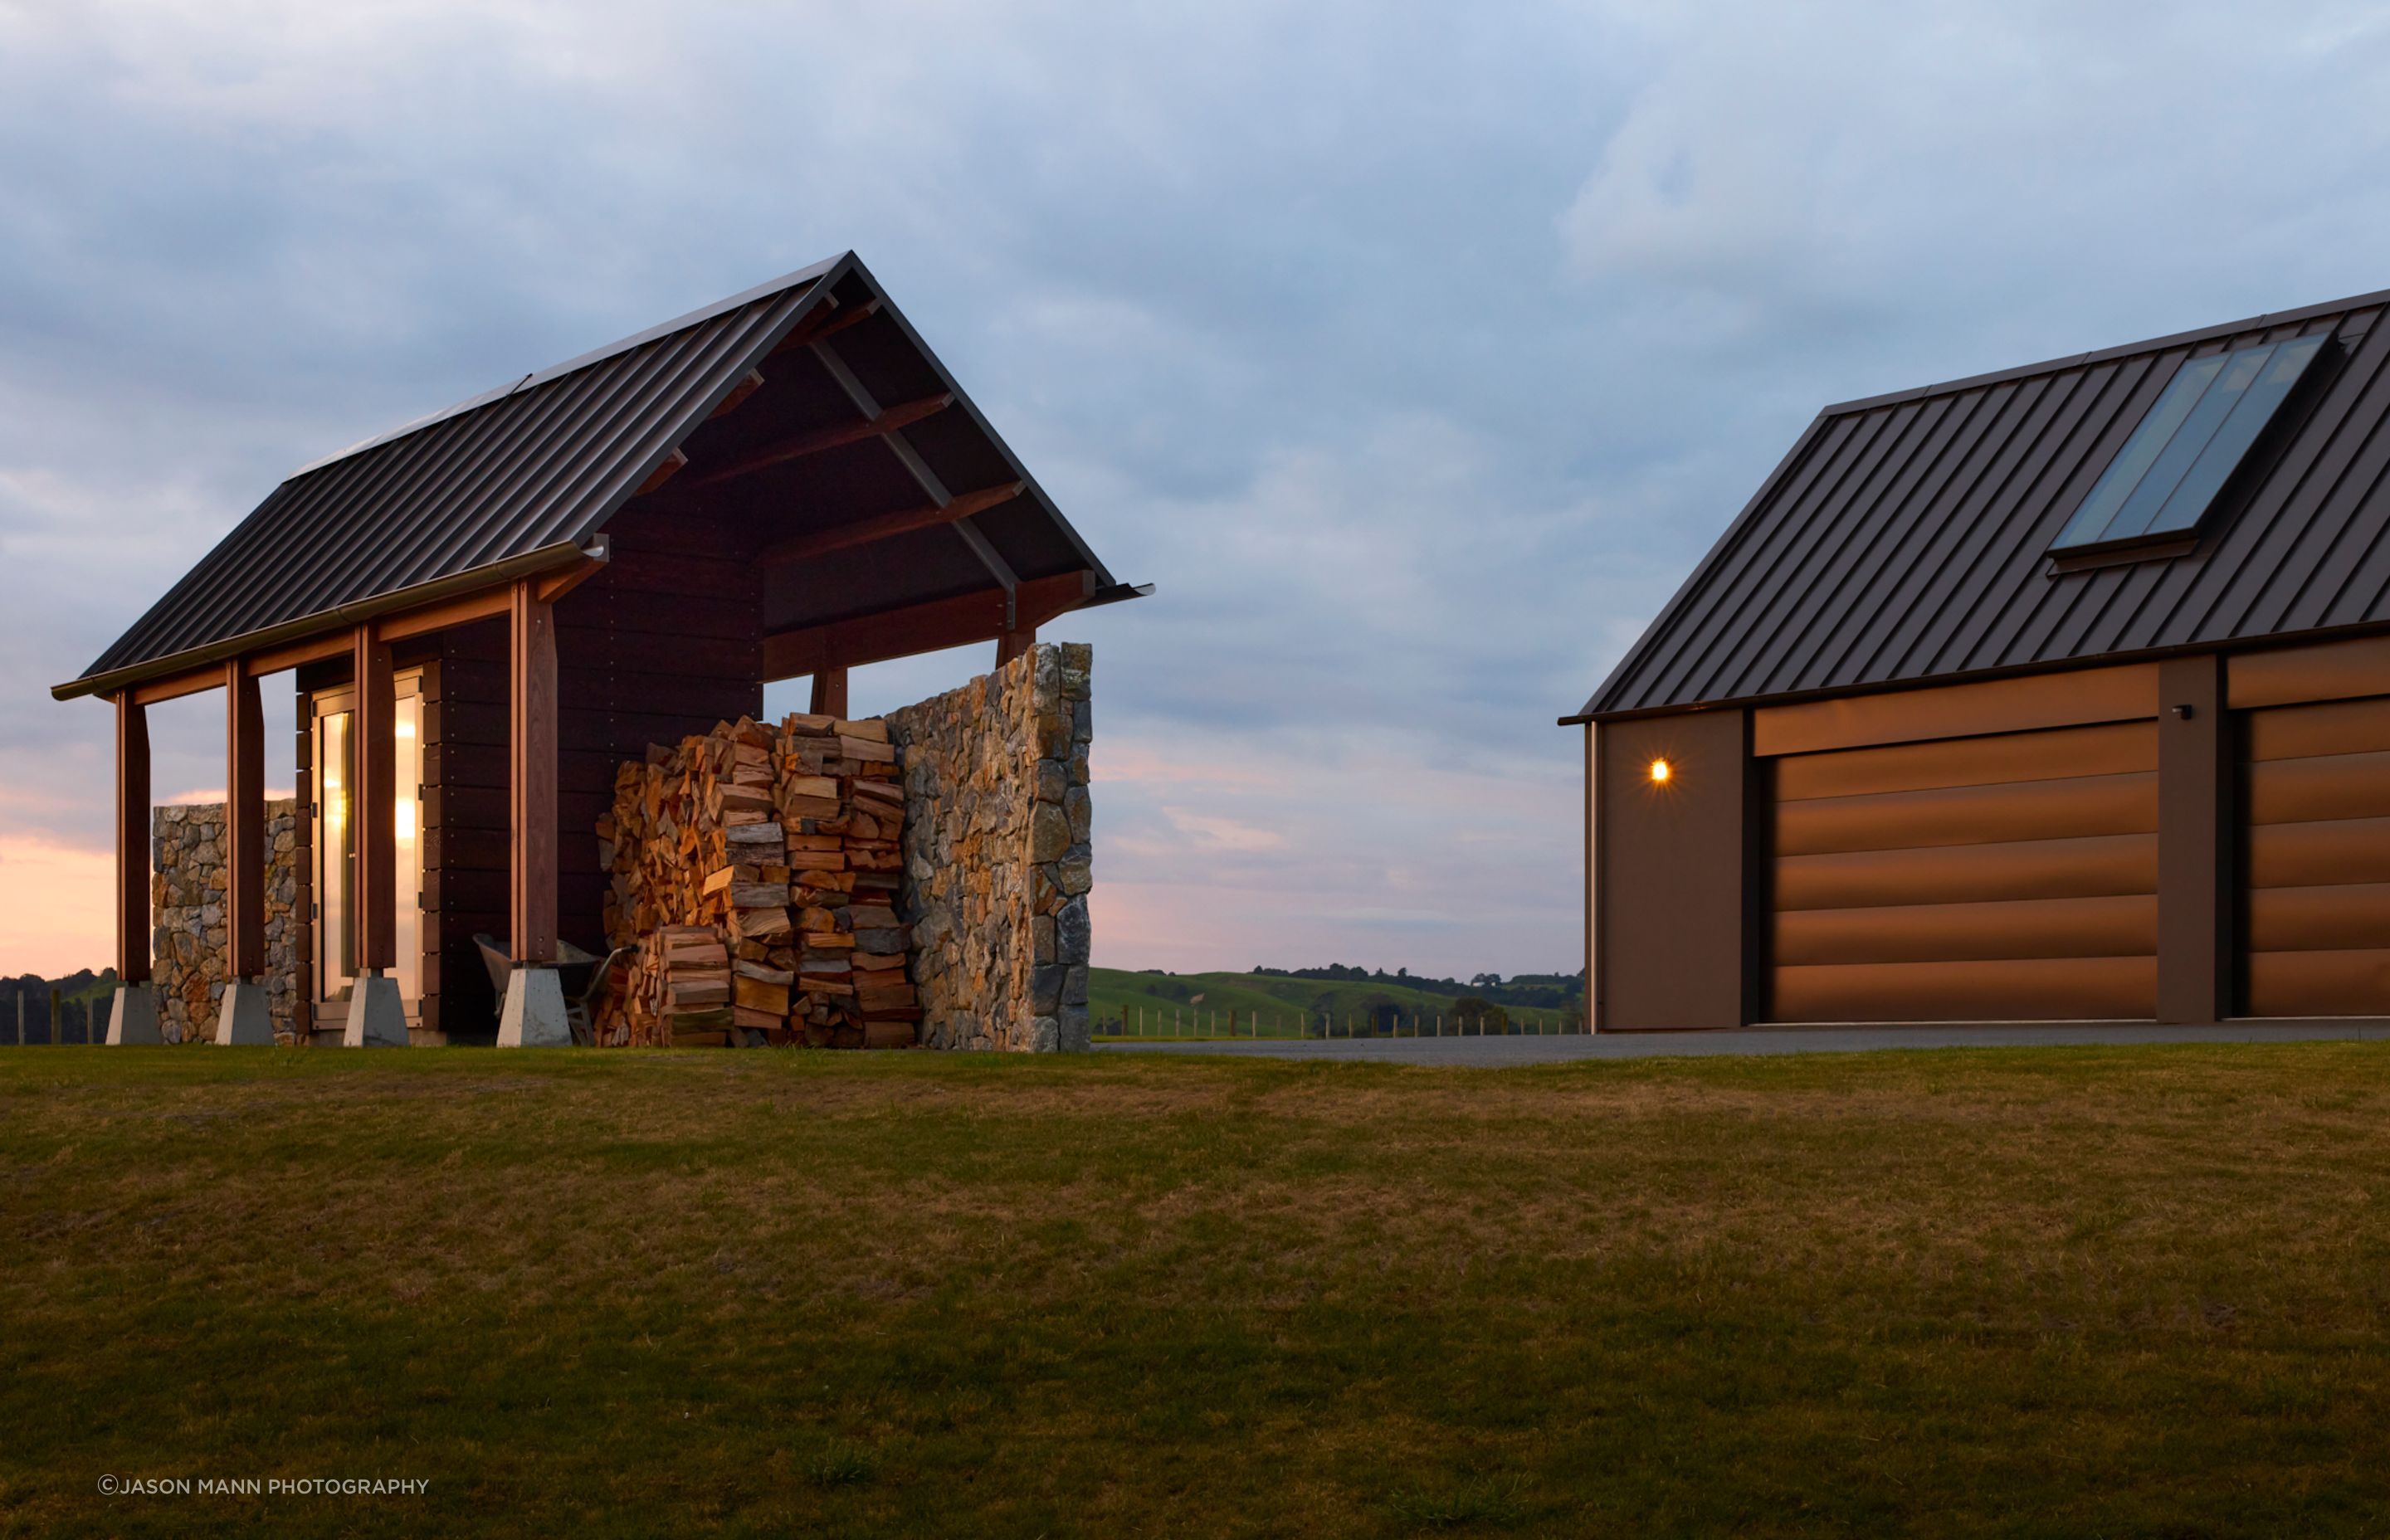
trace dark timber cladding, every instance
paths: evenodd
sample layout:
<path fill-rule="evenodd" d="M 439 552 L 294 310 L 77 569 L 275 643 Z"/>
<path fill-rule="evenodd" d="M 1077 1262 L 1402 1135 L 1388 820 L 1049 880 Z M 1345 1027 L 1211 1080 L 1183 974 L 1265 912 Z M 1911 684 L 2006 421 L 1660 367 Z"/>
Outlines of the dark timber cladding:
<path fill-rule="evenodd" d="M 209 689 L 225 689 L 230 867 L 225 950 L 235 977 L 261 969 L 263 783 L 259 679 L 296 670 L 299 773 L 310 808 L 297 853 L 301 1034 L 341 1035 L 353 978 L 379 969 L 418 982 L 404 1004 L 430 1039 L 491 1034 L 496 998 L 476 935 L 488 934 L 521 967 L 599 942 L 607 881 L 595 832 L 622 763 L 739 715 L 761 715 L 766 681 L 810 674 L 815 702 L 842 712 L 851 667 L 978 641 L 1014 657 L 1059 615 L 1143 593 L 1115 581 L 852 252 L 493 390 L 302 468 L 283 482 L 83 674 L 53 694 L 107 698 L 117 709 L 120 972 L 129 982 L 148 974 L 147 705 Z"/>
<path fill-rule="evenodd" d="M 2211 1020 L 2229 1016 L 2390 1016 L 2390 340 L 2376 327 L 2387 292 L 1831 407 L 1821 413 L 1573 722 L 1588 724 L 1588 948 L 1602 1025 L 1628 1029 L 1754 1021 Z"/>

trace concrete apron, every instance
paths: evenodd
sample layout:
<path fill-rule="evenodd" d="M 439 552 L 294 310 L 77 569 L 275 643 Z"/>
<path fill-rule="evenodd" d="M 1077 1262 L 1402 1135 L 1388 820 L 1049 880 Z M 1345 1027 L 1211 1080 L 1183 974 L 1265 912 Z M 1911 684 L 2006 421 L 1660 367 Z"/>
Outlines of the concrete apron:
<path fill-rule="evenodd" d="M 510 972 L 496 1040 L 499 1047 L 570 1046 L 573 1041 L 558 975 L 553 968 L 516 966 Z"/>

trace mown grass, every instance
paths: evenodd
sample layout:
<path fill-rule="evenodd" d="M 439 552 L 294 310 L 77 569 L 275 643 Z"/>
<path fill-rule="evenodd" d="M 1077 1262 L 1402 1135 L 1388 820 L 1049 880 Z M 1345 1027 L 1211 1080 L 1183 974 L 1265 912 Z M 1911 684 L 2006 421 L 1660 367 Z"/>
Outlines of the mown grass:
<path fill-rule="evenodd" d="M 1584 1063 L 1500 1072 L 1121 1056 L 1044 1061 L 916 1055 L 28 1050 L 0 1059 L 0 1534 L 175 1534 L 247 1526 L 296 1534 L 2252 1534 L 2378 1533 L 2390 1520 L 2390 1046 L 2284 1044 Z M 430 1478 L 420 1499 L 100 1497 L 105 1475 Z"/>

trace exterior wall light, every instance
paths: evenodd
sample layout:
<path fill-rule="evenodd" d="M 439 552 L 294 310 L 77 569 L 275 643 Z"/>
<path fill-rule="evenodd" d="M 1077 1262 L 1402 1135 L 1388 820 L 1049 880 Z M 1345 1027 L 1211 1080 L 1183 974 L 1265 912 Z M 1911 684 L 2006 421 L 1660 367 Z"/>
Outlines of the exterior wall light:
<path fill-rule="evenodd" d="M 1672 778 L 1674 772 L 1671 763 L 1666 758 L 1656 758 L 1650 763 L 1649 775 L 1651 781 L 1656 785 L 1666 785 Z"/>

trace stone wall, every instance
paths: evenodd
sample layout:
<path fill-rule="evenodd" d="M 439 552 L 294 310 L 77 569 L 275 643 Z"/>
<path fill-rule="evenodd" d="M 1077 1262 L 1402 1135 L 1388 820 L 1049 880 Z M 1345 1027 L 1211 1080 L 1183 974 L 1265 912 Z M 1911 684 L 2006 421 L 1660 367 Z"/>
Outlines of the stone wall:
<path fill-rule="evenodd" d="M 907 807 L 900 912 L 912 927 L 914 977 L 923 1015 L 921 1042 L 931 1047 L 1046 1051 L 1088 1047 L 1089 888 L 1092 880 L 1089 781 L 1091 648 L 1084 644 L 1043 645 L 963 687 L 888 714 L 887 723 L 902 757 Z"/>
<path fill-rule="evenodd" d="M 162 1035 L 170 1044 L 212 1041 L 224 982 L 226 942 L 225 820 L 224 804 L 167 805 L 153 809 L 152 878 L 153 969 Z M 297 996 L 297 944 L 300 929 L 294 921 L 297 803 L 285 799 L 267 802 L 265 956 L 271 1020 L 279 1042 L 293 1041 L 292 1014 Z"/>

